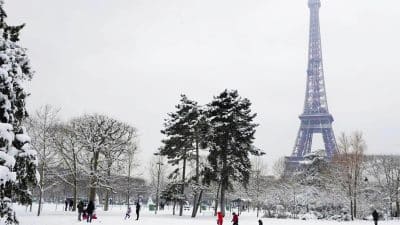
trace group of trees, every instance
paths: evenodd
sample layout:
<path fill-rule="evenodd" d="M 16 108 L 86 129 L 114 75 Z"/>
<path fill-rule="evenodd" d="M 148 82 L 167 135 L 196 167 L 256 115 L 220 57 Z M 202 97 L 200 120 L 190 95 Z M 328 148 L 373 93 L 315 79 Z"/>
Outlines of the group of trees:
<path fill-rule="evenodd" d="M 104 193 L 104 210 L 108 210 L 110 195 L 116 188 L 116 180 L 122 178 L 115 175 L 125 175 L 129 186 L 134 164 L 133 156 L 137 150 L 137 133 L 136 129 L 128 124 L 106 116 L 97 114 L 89 115 L 84 115 L 62 123 L 58 117 L 58 110 L 48 105 L 46 105 L 38 110 L 25 122 L 32 139 L 32 147 L 37 151 L 39 162 L 38 169 L 41 179 L 38 186 L 38 215 L 40 215 L 43 195 L 47 190 L 60 183 L 64 183 L 70 186 L 74 202 L 74 211 L 78 198 L 78 183 L 83 179 L 87 186 L 82 188 L 88 191 L 88 199 L 92 201 L 96 201 L 96 189 L 102 189 Z M 128 185 L 127 190 L 131 189 Z"/>
<path fill-rule="evenodd" d="M 369 188 L 371 192 L 367 192 L 367 197 L 380 204 L 380 208 L 387 208 L 390 212 L 391 216 L 396 217 L 400 217 L 400 194 L 399 196 L 400 188 L 400 156 L 386 155 L 374 155 L 370 156 L 367 156 L 367 161 L 365 167 L 365 173 L 369 178 L 366 182 L 373 186 Z M 374 190 L 378 190 L 380 194 L 379 196 L 374 196 Z M 374 199 L 373 197 L 378 197 Z"/>
<path fill-rule="evenodd" d="M 182 94 L 180 102 L 176 107 L 176 111 L 168 114 L 162 132 L 165 136 L 160 152 L 161 156 L 166 156 L 169 164 L 175 168 L 169 177 L 171 181 L 164 193 L 169 193 L 168 198 L 180 203 L 180 215 L 182 215 L 184 202 L 187 198 L 185 190 L 189 185 L 193 193 L 193 208 L 192 217 L 196 216 L 202 197 L 203 191 L 212 184 L 216 184 L 220 210 L 225 215 L 225 199 L 227 190 L 232 190 L 233 182 L 238 181 L 245 187 L 249 182 L 251 166 L 249 154 L 258 155 L 264 154 L 252 145 L 257 125 L 253 120 L 257 116 L 250 110 L 251 102 L 245 98 L 241 98 L 236 90 L 226 90 L 217 96 L 208 104 L 202 106 Z M 195 162 L 194 173 L 189 178 L 188 163 Z"/>
<path fill-rule="evenodd" d="M 302 170 L 284 174 L 284 160 L 278 160 L 273 168 L 277 176 L 263 187 L 266 192 L 264 207 L 267 216 L 275 216 L 284 212 L 291 212 L 291 216 L 295 217 L 299 214 L 303 214 L 312 211 L 317 213 L 320 218 L 350 219 L 363 218 L 369 215 L 375 209 L 387 216 L 399 217 L 400 156 L 391 155 L 366 155 L 366 144 L 361 132 L 355 132 L 350 135 L 342 134 L 338 137 L 338 152 L 331 161 L 326 161 L 323 155 L 313 153 L 305 157 Z"/>

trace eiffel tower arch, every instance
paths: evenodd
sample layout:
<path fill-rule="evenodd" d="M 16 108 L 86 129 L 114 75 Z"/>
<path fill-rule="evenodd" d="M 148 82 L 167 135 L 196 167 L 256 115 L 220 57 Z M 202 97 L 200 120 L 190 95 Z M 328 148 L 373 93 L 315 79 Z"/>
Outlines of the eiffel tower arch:
<path fill-rule="evenodd" d="M 322 55 L 320 28 L 319 11 L 321 4 L 320 0 L 309 0 L 308 5 L 310 13 L 309 41 L 307 78 L 306 89 L 303 113 L 299 117 L 301 122 L 291 157 L 286 157 L 286 165 L 287 169 L 292 170 L 298 168 L 304 157 L 312 151 L 313 135 L 318 133 L 321 134 L 324 144 L 326 156 L 325 157 L 330 161 L 337 151 L 337 146 L 332 126 L 333 116 L 329 113 L 326 93 Z"/>

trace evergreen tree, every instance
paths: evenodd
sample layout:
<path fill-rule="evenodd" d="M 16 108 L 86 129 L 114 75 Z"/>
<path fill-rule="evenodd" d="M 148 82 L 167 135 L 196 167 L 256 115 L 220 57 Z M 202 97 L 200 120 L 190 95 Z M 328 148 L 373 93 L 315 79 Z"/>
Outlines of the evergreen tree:
<path fill-rule="evenodd" d="M 165 200 L 167 202 L 173 202 L 173 215 L 175 215 L 176 202 L 181 200 L 181 196 L 180 192 L 181 192 L 181 184 L 173 181 L 169 183 L 168 183 L 165 188 L 161 192 L 161 199 Z"/>
<path fill-rule="evenodd" d="M 21 125 L 24 119 L 28 116 L 25 106 L 25 99 L 28 95 L 25 91 L 22 85 L 24 81 L 29 81 L 33 75 L 25 49 L 18 45 L 19 33 L 23 26 L 10 26 L 5 23 L 6 14 L 3 8 L 3 1 L 0 0 L 0 218 L 0 224 L 18 224 L 16 217 L 11 205 L 12 200 L 16 200 L 22 204 L 31 204 L 32 200 L 31 190 L 37 183 L 36 171 L 37 165 L 37 152 L 31 149 L 30 139 L 26 132 L 26 129 Z"/>
<path fill-rule="evenodd" d="M 185 195 L 185 188 L 188 179 L 186 177 L 187 173 L 186 169 L 188 160 L 196 159 L 196 176 L 194 180 L 199 184 L 200 177 L 199 164 L 199 150 L 201 146 L 201 141 L 204 136 L 205 119 L 202 116 L 202 111 L 196 102 L 188 99 L 185 95 L 181 95 L 180 103 L 176 107 L 177 111 L 168 114 L 169 118 L 165 120 L 164 126 L 164 130 L 161 131 L 167 138 L 162 141 L 164 145 L 161 149 L 160 154 L 168 157 L 170 165 L 178 167 L 174 172 L 176 177 L 179 172 L 182 176 L 180 185 L 181 189 L 181 195 Z M 199 201 L 199 197 L 196 192 L 195 197 L 195 209 L 197 212 L 197 202 Z M 183 212 L 183 199 L 180 203 L 180 211 L 179 215 L 181 216 Z M 182 162 L 182 172 L 179 171 L 179 165 Z"/>
<path fill-rule="evenodd" d="M 225 216 L 225 195 L 228 188 L 232 186 L 232 181 L 240 181 L 243 186 L 247 185 L 249 180 L 251 165 L 249 154 L 260 155 L 260 151 L 254 148 L 253 143 L 256 125 L 253 121 L 257 114 L 251 113 L 251 103 L 247 98 L 242 99 L 236 90 L 225 90 L 220 95 L 216 96 L 208 106 L 207 116 L 209 121 L 211 131 L 208 139 L 210 151 L 208 158 L 212 172 L 219 181 L 220 191 L 220 205 L 221 211 Z"/>

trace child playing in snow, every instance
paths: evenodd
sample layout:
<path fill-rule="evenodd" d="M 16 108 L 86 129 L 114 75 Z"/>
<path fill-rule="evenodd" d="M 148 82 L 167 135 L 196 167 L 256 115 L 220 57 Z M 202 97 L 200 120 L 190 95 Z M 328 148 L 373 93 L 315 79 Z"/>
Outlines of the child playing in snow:
<path fill-rule="evenodd" d="M 221 212 L 218 212 L 217 215 L 217 225 L 223 225 L 223 216 Z"/>
<path fill-rule="evenodd" d="M 233 218 L 231 222 L 234 224 L 232 225 L 239 225 L 239 220 L 238 215 L 234 212 L 232 213 L 233 217 Z"/>
<path fill-rule="evenodd" d="M 130 218 L 131 211 L 131 207 L 129 205 L 126 213 L 125 219 Z"/>

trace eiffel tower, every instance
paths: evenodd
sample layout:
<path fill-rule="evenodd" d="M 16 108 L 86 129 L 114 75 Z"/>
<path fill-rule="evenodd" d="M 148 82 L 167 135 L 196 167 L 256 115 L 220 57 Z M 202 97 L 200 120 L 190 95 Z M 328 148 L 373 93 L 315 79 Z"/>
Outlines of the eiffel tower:
<path fill-rule="evenodd" d="M 296 140 L 293 152 L 291 156 L 286 158 L 287 166 L 296 167 L 304 158 L 304 156 L 310 153 L 314 134 L 318 133 L 322 134 L 326 155 L 325 157 L 329 160 L 333 157 L 337 150 L 336 141 L 332 127 L 333 117 L 329 112 L 328 107 L 324 77 L 321 43 L 320 29 L 319 12 L 321 5 L 320 0 L 309 0 L 308 5 L 310 9 L 310 22 L 309 41 L 308 64 L 306 89 L 303 113 L 299 116 L 301 123 Z"/>

